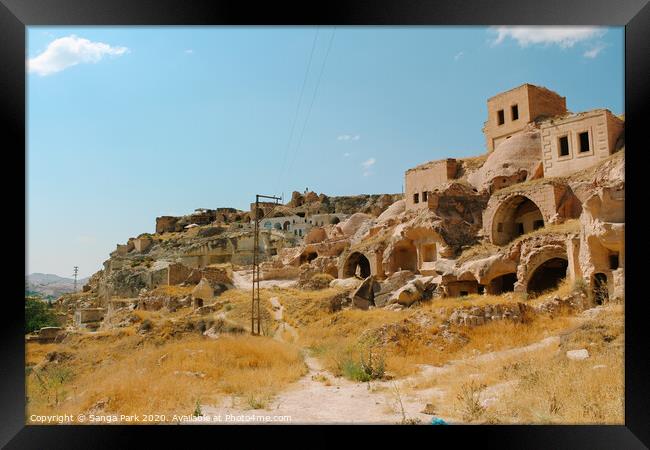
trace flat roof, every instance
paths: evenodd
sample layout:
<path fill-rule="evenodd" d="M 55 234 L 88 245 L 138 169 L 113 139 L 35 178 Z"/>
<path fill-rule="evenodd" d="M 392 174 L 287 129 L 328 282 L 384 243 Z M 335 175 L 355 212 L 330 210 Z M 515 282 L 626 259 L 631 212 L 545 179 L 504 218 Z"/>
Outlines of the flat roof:
<path fill-rule="evenodd" d="M 555 95 L 559 97 L 564 98 L 556 92 L 543 86 L 540 86 L 529 83 L 524 83 L 520 85 L 505 91 L 499 93 L 493 96 L 488 98 L 488 102 L 489 101 L 502 95 L 513 91 L 518 90 L 524 87 L 530 87 L 538 90 L 545 91 L 546 91 Z"/>
<path fill-rule="evenodd" d="M 564 123 L 576 120 L 601 114 L 608 114 L 622 121 L 622 119 L 614 114 L 607 108 L 598 108 L 594 109 L 577 113 L 572 113 L 570 112 L 566 114 L 546 118 L 538 122 L 540 126 L 549 125 L 553 125 L 556 123 Z"/>
<path fill-rule="evenodd" d="M 418 165 L 412 168 L 406 170 L 407 173 L 411 171 L 427 169 L 437 164 L 442 163 L 448 163 L 452 161 L 456 162 L 458 161 L 454 158 L 446 158 L 442 159 L 436 160 L 431 160 L 427 162 Z"/>

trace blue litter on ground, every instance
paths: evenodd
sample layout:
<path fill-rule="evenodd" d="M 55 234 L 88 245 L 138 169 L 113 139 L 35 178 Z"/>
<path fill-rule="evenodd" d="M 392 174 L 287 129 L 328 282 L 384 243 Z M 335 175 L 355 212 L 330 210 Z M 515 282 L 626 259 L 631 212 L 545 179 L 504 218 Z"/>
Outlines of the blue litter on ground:
<path fill-rule="evenodd" d="M 444 420 L 440 418 L 434 417 L 431 422 L 432 425 L 448 425 Z"/>

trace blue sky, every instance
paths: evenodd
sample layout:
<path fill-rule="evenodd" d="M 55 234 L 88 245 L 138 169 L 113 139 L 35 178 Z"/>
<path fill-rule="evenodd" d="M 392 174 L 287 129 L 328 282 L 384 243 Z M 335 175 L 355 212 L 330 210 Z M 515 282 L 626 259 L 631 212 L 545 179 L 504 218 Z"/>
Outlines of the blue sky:
<path fill-rule="evenodd" d="M 618 115 L 624 111 L 624 33 L 622 28 L 402 27 L 94 27 L 90 28 L 30 27 L 27 32 L 27 176 L 28 272 L 47 272 L 69 277 L 75 264 L 83 277 L 96 272 L 117 243 L 144 232 L 154 232 L 156 216 L 186 214 L 197 208 L 235 207 L 246 209 L 256 193 L 286 195 L 305 188 L 330 195 L 401 192 L 405 169 L 432 159 L 478 155 L 485 151 L 481 129 L 486 118 L 486 98 L 526 82 L 545 86 L 567 97 L 567 107 L 574 112 L 605 106 Z"/>

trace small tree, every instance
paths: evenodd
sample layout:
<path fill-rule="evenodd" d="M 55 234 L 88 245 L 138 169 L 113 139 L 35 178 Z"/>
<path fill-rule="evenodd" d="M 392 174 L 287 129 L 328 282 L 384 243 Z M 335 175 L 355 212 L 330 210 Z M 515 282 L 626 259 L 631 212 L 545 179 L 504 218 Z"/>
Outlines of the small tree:
<path fill-rule="evenodd" d="M 41 328 L 49 326 L 57 326 L 58 324 L 56 318 L 49 305 L 41 299 L 34 297 L 25 297 L 25 332 L 28 333 L 38 330 Z"/>

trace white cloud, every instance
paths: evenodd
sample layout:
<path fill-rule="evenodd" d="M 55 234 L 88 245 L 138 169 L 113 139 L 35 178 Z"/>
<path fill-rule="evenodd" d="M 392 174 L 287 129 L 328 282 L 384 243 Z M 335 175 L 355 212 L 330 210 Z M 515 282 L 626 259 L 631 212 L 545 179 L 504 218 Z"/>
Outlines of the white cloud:
<path fill-rule="evenodd" d="M 104 43 L 91 41 L 74 35 L 56 39 L 50 43 L 44 51 L 35 57 L 28 60 L 28 70 L 41 76 L 47 76 L 58 72 L 81 63 L 96 63 L 102 60 L 103 56 L 119 56 L 126 53 L 130 50 L 125 47 L 114 47 Z"/>
<path fill-rule="evenodd" d="M 363 169 L 363 176 L 369 176 L 371 173 L 370 169 L 376 162 L 376 158 L 372 157 L 361 163 L 361 165 Z"/>
<path fill-rule="evenodd" d="M 372 157 L 367 160 L 361 163 L 362 167 L 366 168 L 367 169 L 369 168 L 376 163 L 376 159 L 373 157 Z"/>
<path fill-rule="evenodd" d="M 347 152 L 343 154 L 344 157 L 348 157 L 351 156 L 351 153 Z"/>
<path fill-rule="evenodd" d="M 347 141 L 350 140 L 357 141 L 360 139 L 360 135 L 356 135 L 342 134 L 344 135 L 339 135 L 337 138 L 337 140 Z"/>
<path fill-rule="evenodd" d="M 464 52 L 462 51 L 458 53 L 454 56 L 454 60 L 456 60 L 456 61 L 460 59 L 460 58 L 464 56 Z"/>
<path fill-rule="evenodd" d="M 605 47 L 603 44 L 600 44 L 584 52 L 583 56 L 587 58 L 591 58 L 592 59 L 597 57 L 598 55 Z"/>
<path fill-rule="evenodd" d="M 497 45 L 503 42 L 506 38 L 510 38 L 518 42 L 521 47 L 538 44 L 549 45 L 557 45 L 563 48 L 569 48 L 579 42 L 586 41 L 604 35 L 607 31 L 601 27 L 576 27 L 554 26 L 550 27 L 538 26 L 504 26 L 500 27 L 493 27 L 490 29 L 498 34 L 492 44 Z"/>

